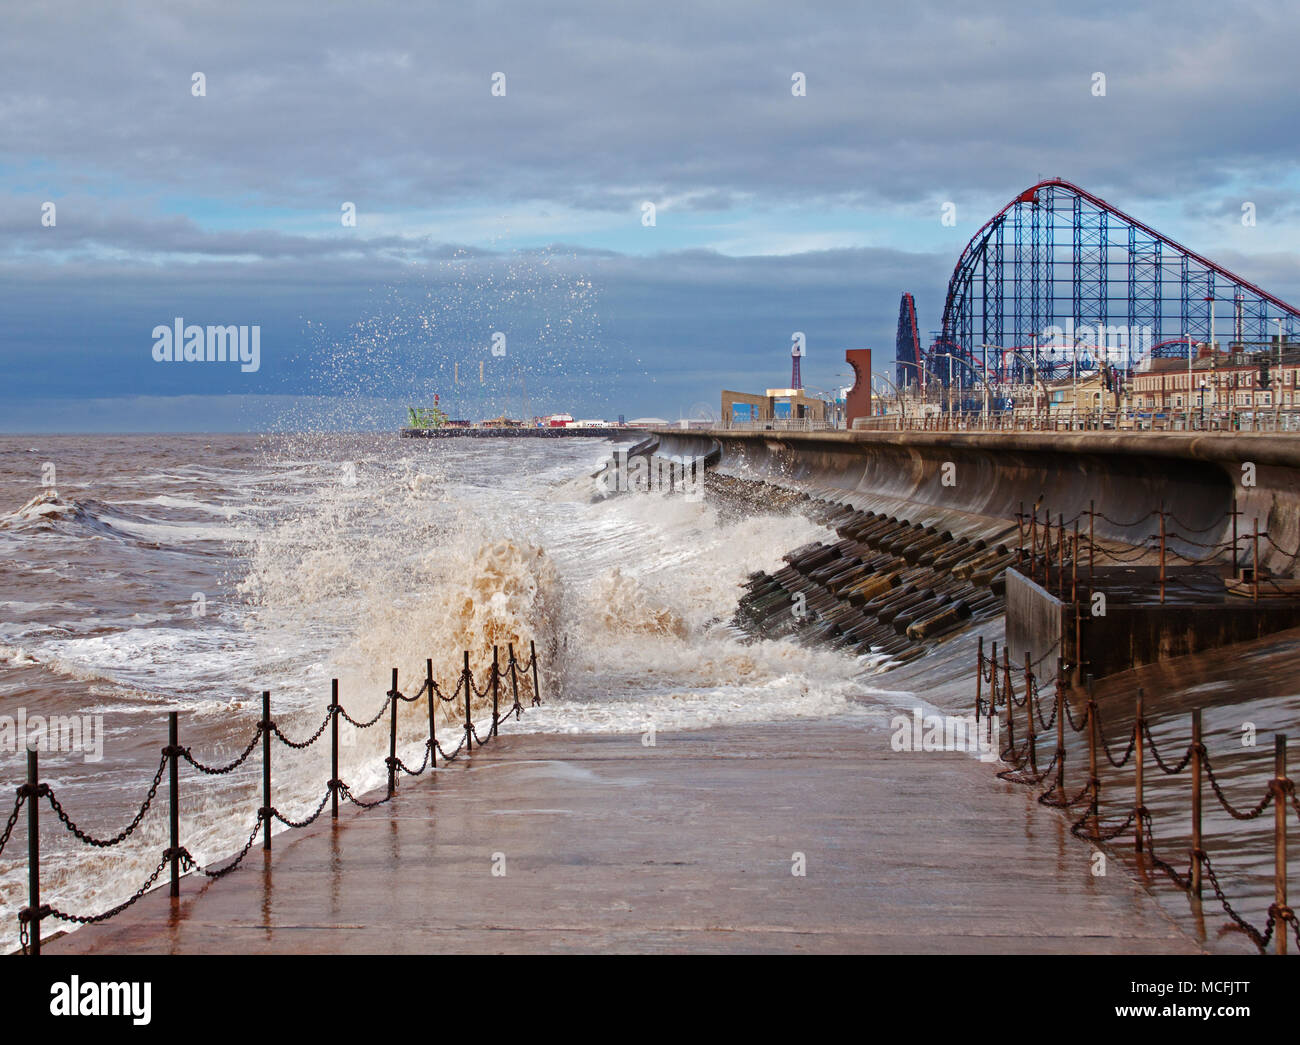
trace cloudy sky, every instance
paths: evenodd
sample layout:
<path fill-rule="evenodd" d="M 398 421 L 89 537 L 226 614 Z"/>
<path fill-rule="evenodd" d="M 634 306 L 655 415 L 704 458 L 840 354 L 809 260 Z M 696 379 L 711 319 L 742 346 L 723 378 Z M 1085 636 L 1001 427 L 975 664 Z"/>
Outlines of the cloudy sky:
<path fill-rule="evenodd" d="M 1289 301 L 1300 299 L 1300 225 L 1294 68 L 1300 30 L 1288 4 L 1126 3 L 991 5 L 986 15 L 969 3 L 549 3 L 83 2 L 7 5 L 0 48 L 0 429 L 241 430 L 323 416 L 340 425 L 395 425 L 405 405 L 441 396 L 465 415 L 566 409 L 583 416 L 680 416 L 717 403 L 719 388 L 759 389 L 788 382 L 791 332 L 806 333 L 805 384 L 823 390 L 841 383 L 844 348 L 868 347 L 890 358 L 901 292 L 915 294 L 923 337 L 938 327 L 947 280 L 962 246 L 1009 198 L 1044 176 L 1069 179 Z M 155 361 L 153 329 L 184 323 L 260 326 L 260 368 Z M 1246 200 L 1256 205 L 1255 227 L 1239 221 Z M 946 203 L 956 204 L 956 225 L 940 221 Z M 504 356 L 490 350 L 496 331 L 506 335 Z"/>

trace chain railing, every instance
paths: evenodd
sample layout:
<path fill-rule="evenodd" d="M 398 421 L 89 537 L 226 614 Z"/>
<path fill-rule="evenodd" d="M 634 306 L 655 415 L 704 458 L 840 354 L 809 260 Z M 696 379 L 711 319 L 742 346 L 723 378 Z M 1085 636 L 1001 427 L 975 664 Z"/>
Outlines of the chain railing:
<path fill-rule="evenodd" d="M 22 953 L 40 954 L 40 924 L 47 917 L 77 925 L 103 922 L 127 910 L 147 894 L 169 868 L 170 895 L 178 898 L 181 875 L 192 872 L 216 880 L 236 870 L 255 846 L 260 833 L 264 851 L 271 851 L 274 821 L 290 829 L 306 828 L 318 820 L 329 805 L 331 818 L 337 820 L 340 797 L 364 810 L 383 805 L 395 797 L 399 772 L 415 778 L 436 769 L 439 754 L 445 765 L 499 734 L 499 723 L 513 714 L 516 721 L 525 708 L 520 699 L 520 674 L 531 691 L 530 707 L 541 705 L 536 645 L 530 640 L 528 661 L 521 661 L 510 642 L 504 669 L 497 645 L 483 687 L 476 685 L 466 650 L 457 686 L 449 697 L 434 679 L 432 659 L 426 660 L 426 677 L 418 690 L 409 696 L 398 688 L 398 669 L 393 668 L 391 686 L 379 711 L 367 721 L 356 720 L 339 704 L 338 679 L 332 680 L 331 701 L 319 726 L 303 740 L 287 737 L 272 716 L 269 690 L 262 693 L 262 716 L 240 756 L 225 765 L 206 765 L 178 742 L 178 711 L 168 714 L 168 742 L 161 750 L 161 761 L 140 807 L 126 827 L 110 838 L 100 838 L 81 828 L 63 806 L 51 785 L 41 781 L 37 750 L 28 750 L 27 781 L 17 788 L 13 807 L 0 834 L 0 854 L 9 845 L 24 806 L 27 812 L 28 870 L 28 903 L 18 914 Z M 83 844 L 98 848 L 115 848 L 134 834 L 155 802 L 165 773 L 169 778 L 169 843 L 151 874 L 129 898 L 106 911 L 94 914 L 72 913 L 41 901 L 40 805 L 47 802 L 64 828 Z M 179 769 L 182 760 L 203 776 L 227 775 L 247 762 L 261 744 L 262 803 L 246 844 L 220 866 L 203 866 L 181 842 Z M 305 750 L 320 741 L 329 731 L 331 776 L 315 809 L 303 819 L 287 818 L 272 802 L 272 739 L 293 750 Z M 359 730 L 377 726 L 387 712 L 389 728 L 386 793 L 373 802 L 357 796 L 339 773 L 339 720 Z M 397 710 L 400 703 L 415 703 L 424 698 L 428 708 L 428 734 L 420 767 L 412 770 L 397 755 Z M 438 743 L 435 711 L 438 703 L 464 704 L 464 723 L 459 744 L 449 753 Z M 490 693 L 492 713 L 485 739 L 479 737 L 473 721 L 473 697 L 486 698 Z M 500 704 L 502 681 L 508 678 L 512 703 L 502 715 Z"/>
<path fill-rule="evenodd" d="M 1015 677 L 1005 647 L 999 664 L 996 642 L 987 656 L 982 636 L 978 645 L 975 715 L 997 719 L 1007 741 L 999 755 L 1010 767 L 997 773 L 1002 779 L 1036 788 L 1051 782 L 1038 796 L 1039 803 L 1083 814 L 1070 823 L 1073 836 L 1107 843 L 1131 832 L 1136 853 L 1143 854 L 1178 887 L 1199 899 L 1206 879 L 1227 916 L 1263 953 L 1273 941 L 1277 954 L 1287 954 L 1287 925 L 1300 948 L 1300 920 L 1288 903 L 1288 810 L 1300 820 L 1300 805 L 1294 782 L 1287 777 L 1287 736 L 1275 734 L 1273 775 L 1261 797 L 1246 808 L 1232 802 L 1217 777 L 1202 738 L 1202 715 L 1199 707 L 1191 712 L 1191 740 L 1182 752 L 1160 752 L 1145 715 L 1142 689 L 1136 690 L 1134 724 L 1127 734 L 1123 755 L 1117 756 L 1108 742 L 1089 676 L 1085 711 L 1077 721 L 1072 713 L 1065 684 L 1067 666 L 1059 657 L 1050 717 L 1043 713 L 1044 700 L 1028 654 L 1019 674 L 1023 695 L 1015 696 Z M 1251 924 L 1228 900 L 1204 843 L 1203 784 L 1207 779 L 1216 802 L 1236 821 L 1260 819 L 1271 805 L 1274 809 L 1274 896 L 1263 929 Z M 1156 853 L 1151 811 L 1144 804 L 1145 756 L 1150 753 L 1161 773 L 1173 777 L 1190 770 L 1190 844 L 1187 871 L 1182 872 Z M 1099 770 L 1099 753 L 1117 770 L 1133 764 L 1133 805 L 1119 822 L 1104 823 L 1101 813 L 1102 780 Z M 1066 730 L 1087 736 L 1088 774 L 1085 786 L 1071 797 L 1066 784 Z M 1055 723 L 1055 747 L 1049 765 L 1038 769 L 1038 743 Z M 1015 736 L 1019 711 L 1023 708 L 1024 743 L 1017 748 Z"/>
<path fill-rule="evenodd" d="M 1016 569 L 1063 599 L 1077 603 L 1083 591 L 1092 592 L 1096 566 L 1127 565 L 1151 555 L 1158 570 L 1160 602 L 1166 602 L 1168 587 L 1178 584 L 1167 575 L 1173 559 L 1187 566 L 1231 566 L 1236 593 L 1258 602 L 1262 594 L 1296 597 L 1297 593 L 1271 576 L 1261 562 L 1261 542 L 1270 546 L 1294 567 L 1300 550 L 1289 549 L 1276 542 L 1267 530 L 1261 530 L 1259 517 L 1253 517 L 1251 532 L 1242 532 L 1243 513 L 1234 497 L 1231 508 L 1204 526 L 1192 526 L 1161 505 L 1134 519 L 1118 520 L 1096 509 L 1095 501 L 1068 519 L 1061 512 L 1054 518 L 1049 507 L 1039 519 L 1040 506 L 1036 505 L 1027 513 L 1022 502 L 1016 516 L 1018 534 Z M 1095 532 L 1098 519 L 1120 530 L 1137 528 L 1152 519 L 1154 530 L 1122 550 L 1099 543 Z M 1201 540 L 1202 535 L 1230 530 L 1231 538 L 1220 541 Z M 1170 546 L 1177 544 L 1200 551 L 1196 554 L 1187 555 Z"/>

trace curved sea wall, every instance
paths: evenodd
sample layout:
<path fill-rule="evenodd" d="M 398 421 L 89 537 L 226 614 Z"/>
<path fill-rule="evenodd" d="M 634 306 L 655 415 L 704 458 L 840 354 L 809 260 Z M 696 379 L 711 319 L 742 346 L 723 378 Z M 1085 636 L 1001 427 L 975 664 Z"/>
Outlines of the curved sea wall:
<path fill-rule="evenodd" d="M 772 482 L 843 500 L 860 509 L 899 513 L 963 533 L 1015 532 L 1018 511 L 1050 510 L 1053 522 L 1077 518 L 1086 533 L 1089 507 L 1095 504 L 1097 538 L 1132 545 L 1147 543 L 1159 530 L 1158 511 L 1165 511 L 1169 549 L 1188 557 L 1204 557 L 1210 545 L 1231 545 L 1233 498 L 1238 509 L 1239 561 L 1249 566 L 1254 520 L 1259 519 L 1261 563 L 1277 575 L 1294 576 L 1300 536 L 1300 436 L 1249 433 L 855 432 L 696 431 L 658 430 L 659 454 L 679 458 L 711 456 L 722 473 Z"/>

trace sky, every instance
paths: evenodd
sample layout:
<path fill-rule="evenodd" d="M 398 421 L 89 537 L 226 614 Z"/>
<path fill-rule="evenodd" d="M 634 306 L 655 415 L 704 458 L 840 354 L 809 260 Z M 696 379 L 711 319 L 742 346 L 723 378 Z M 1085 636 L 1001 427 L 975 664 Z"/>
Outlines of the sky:
<path fill-rule="evenodd" d="M 216 431 L 308 426 L 389 427 L 435 396 L 463 417 L 567 411 L 581 417 L 695 416 L 717 411 L 721 388 L 755 391 L 789 383 L 791 334 L 805 334 L 804 385 L 826 391 L 845 383 L 844 349 L 871 348 L 880 364 L 892 357 L 900 294 L 914 294 L 923 338 L 939 327 L 947 283 L 962 247 L 982 224 L 1023 189 L 1046 177 L 1066 178 L 1285 299 L 1300 302 L 1300 208 L 1294 70 L 1300 27 L 1287 3 L 1004 4 L 578 3 L 83 2 L 5 5 L 0 72 L 0 431 Z M 258 366 L 160 359 L 156 329 L 188 324 L 257 327 Z M 1255 204 L 1255 225 L 1240 222 L 1245 201 Z"/>

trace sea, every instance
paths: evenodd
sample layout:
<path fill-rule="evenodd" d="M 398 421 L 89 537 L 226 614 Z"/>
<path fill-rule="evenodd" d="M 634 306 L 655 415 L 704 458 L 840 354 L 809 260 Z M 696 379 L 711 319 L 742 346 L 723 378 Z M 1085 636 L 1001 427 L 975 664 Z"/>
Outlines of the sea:
<path fill-rule="evenodd" d="M 800 515 L 731 512 L 709 498 L 670 493 L 609 497 L 595 478 L 615 449 L 607 439 L 409 440 L 383 434 L 0 436 L 0 784 L 8 797 L 26 774 L 25 734 L 47 728 L 39 773 L 79 828 L 109 838 L 130 824 L 160 768 L 169 712 L 178 711 L 179 742 L 205 765 L 229 763 L 247 749 L 269 691 L 273 718 L 290 739 L 306 739 L 322 724 L 336 679 L 341 705 L 363 722 L 381 708 L 396 668 L 400 691 L 419 691 L 429 659 L 442 691 L 453 692 L 466 651 L 480 687 L 497 645 L 504 660 L 510 642 L 537 648 L 542 704 L 508 725 L 514 731 L 593 733 L 691 730 L 727 723 L 875 713 L 861 659 L 784 641 L 756 643 L 730 625 L 741 584 L 752 571 L 779 569 L 784 552 L 835 535 Z M 130 897 L 156 867 L 168 840 L 165 772 L 155 803 L 126 842 L 109 849 L 82 845 L 42 807 L 42 899 L 72 914 L 97 914 Z M 218 863 L 247 844 L 261 804 L 260 747 L 235 773 L 206 777 L 182 767 L 181 841 L 204 864 Z M 300 752 L 275 744 L 272 802 L 290 820 L 318 809 L 330 774 L 327 742 Z M 358 796 L 386 781 L 387 729 L 340 725 L 340 776 Z M 0 858 L 0 952 L 14 949 L 27 889 L 25 820 Z M 428 730 L 426 705 L 402 705 L 398 754 L 408 766 L 421 764 Z M 463 711 L 439 704 L 439 738 L 453 746 Z M 476 697 L 475 719 L 491 711 Z"/>

